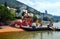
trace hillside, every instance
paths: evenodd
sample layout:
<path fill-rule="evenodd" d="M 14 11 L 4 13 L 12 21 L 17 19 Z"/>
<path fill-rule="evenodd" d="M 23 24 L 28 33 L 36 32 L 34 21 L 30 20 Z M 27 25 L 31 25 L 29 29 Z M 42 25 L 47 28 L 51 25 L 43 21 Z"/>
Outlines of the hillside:
<path fill-rule="evenodd" d="M 21 9 L 19 10 L 26 9 L 27 9 L 29 13 L 30 12 L 31 12 L 35 14 L 40 14 L 42 12 L 40 12 L 35 9 L 34 9 L 31 7 L 25 4 L 15 0 L 0 0 L 0 4 L 5 4 L 3 3 L 7 2 L 7 5 L 10 7 L 14 8 L 19 7 Z"/>
<path fill-rule="evenodd" d="M 60 22 L 60 16 L 53 16 L 55 20 L 56 19 L 57 21 L 57 18 Z"/>

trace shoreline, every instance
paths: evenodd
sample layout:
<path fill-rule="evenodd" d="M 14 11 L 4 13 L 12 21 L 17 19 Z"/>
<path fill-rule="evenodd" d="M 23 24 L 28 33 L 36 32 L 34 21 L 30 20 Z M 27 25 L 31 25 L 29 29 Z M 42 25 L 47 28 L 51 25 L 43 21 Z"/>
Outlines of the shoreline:
<path fill-rule="evenodd" d="M 22 29 L 20 29 L 8 26 L 2 26 L 1 25 L 2 29 L 0 29 L 0 33 L 5 33 L 16 32 L 24 32 L 24 30 Z"/>

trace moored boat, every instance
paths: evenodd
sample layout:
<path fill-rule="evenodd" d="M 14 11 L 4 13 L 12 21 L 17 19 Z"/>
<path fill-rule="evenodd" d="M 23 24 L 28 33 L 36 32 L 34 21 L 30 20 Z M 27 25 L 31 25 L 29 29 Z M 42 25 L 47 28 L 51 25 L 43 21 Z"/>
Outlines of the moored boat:
<path fill-rule="evenodd" d="M 33 29 L 32 27 L 25 28 L 27 27 L 22 27 L 22 29 L 24 29 L 26 31 L 41 31 L 52 30 L 51 28 L 41 27 L 43 28 L 37 28 Z"/>
<path fill-rule="evenodd" d="M 53 29 L 45 27 L 37 28 L 33 29 L 32 27 L 22 27 L 23 30 L 28 31 L 60 31 L 60 29 L 56 28 Z"/>

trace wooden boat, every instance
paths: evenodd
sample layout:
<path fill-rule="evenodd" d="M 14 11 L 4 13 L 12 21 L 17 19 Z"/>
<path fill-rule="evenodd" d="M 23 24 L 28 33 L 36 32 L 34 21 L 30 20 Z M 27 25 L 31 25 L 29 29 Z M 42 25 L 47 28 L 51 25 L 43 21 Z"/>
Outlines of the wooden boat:
<path fill-rule="evenodd" d="M 31 27 L 32 28 L 28 27 L 22 27 L 23 30 L 28 31 L 60 31 L 60 29 L 55 28 L 53 29 L 45 27 L 37 28 L 34 29 Z"/>
<path fill-rule="evenodd" d="M 22 29 L 24 29 L 26 31 L 41 31 L 52 30 L 51 28 L 45 28 L 47 27 L 41 28 L 34 28 L 36 29 L 30 28 L 22 27 Z"/>

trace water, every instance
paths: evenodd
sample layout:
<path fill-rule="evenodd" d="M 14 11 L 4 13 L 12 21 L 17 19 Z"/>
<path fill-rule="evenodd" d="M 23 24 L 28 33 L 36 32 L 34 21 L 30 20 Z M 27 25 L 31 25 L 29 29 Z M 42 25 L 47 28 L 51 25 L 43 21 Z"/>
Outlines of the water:
<path fill-rule="evenodd" d="M 25 32 L 13 33 L 8 33 L 0 34 L 0 39 L 60 39 L 60 32 L 50 31 L 36 31 L 34 32 Z"/>
<path fill-rule="evenodd" d="M 0 34 L 0 39 L 60 39 L 60 32 L 54 31 L 34 31 L 32 32 L 18 32 L 10 33 L 6 33 Z M 54 25 L 60 27 L 60 22 L 58 23 L 54 23 Z"/>

